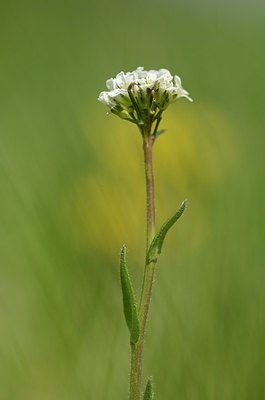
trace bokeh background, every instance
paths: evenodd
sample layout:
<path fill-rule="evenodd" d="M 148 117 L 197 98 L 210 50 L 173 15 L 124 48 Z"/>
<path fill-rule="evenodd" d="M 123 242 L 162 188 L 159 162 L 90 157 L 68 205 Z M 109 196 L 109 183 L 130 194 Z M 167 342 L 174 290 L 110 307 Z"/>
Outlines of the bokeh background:
<path fill-rule="evenodd" d="M 136 128 L 114 116 L 106 116 L 106 108 L 97 101 L 98 93 L 105 88 L 105 80 L 122 70 L 129 71 L 141 65 L 148 69 L 168 68 L 182 77 L 184 88 L 190 91 L 195 103 L 182 100 L 172 105 L 165 115 L 162 126 L 168 132 L 160 137 L 154 148 L 158 226 L 173 212 L 183 199 L 187 197 L 189 206 L 185 215 L 168 236 L 156 275 L 145 353 L 144 377 L 154 376 L 157 400 L 262 400 L 265 392 L 265 311 L 264 134 L 265 6 L 261 1 L 175 1 L 171 0 L 133 1 L 45 0 L 0 2 L 0 33 L 1 51 L 0 76 L 0 400 L 114 400 L 127 398 L 129 366 L 128 332 L 123 318 L 118 270 L 118 255 L 121 244 L 125 242 L 129 249 L 129 266 L 139 295 L 144 260 L 145 234 L 144 185 L 141 140 Z"/>

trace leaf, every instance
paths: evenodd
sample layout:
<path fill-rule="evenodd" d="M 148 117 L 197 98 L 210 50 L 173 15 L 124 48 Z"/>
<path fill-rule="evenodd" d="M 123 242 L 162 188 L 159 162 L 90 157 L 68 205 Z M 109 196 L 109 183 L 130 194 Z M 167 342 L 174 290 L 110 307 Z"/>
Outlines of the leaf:
<path fill-rule="evenodd" d="M 161 135 L 165 133 L 166 131 L 165 129 L 161 129 L 159 130 L 154 133 L 153 134 L 153 144 L 155 143 L 157 138 Z"/>
<path fill-rule="evenodd" d="M 183 201 L 180 207 L 173 216 L 166 221 L 162 226 L 152 241 L 148 250 L 147 257 L 147 264 L 148 264 L 157 259 L 158 255 L 161 253 L 164 240 L 168 231 L 175 223 L 181 216 L 185 210 L 186 206 L 186 201 L 187 200 Z"/>
<path fill-rule="evenodd" d="M 154 136 L 155 136 L 155 140 L 157 138 L 162 134 L 166 132 L 166 130 L 165 129 L 161 129 L 157 131 Z"/>
<path fill-rule="evenodd" d="M 120 273 L 121 285 L 123 297 L 123 305 L 125 318 L 131 335 L 130 339 L 132 343 L 136 343 L 138 340 L 140 332 L 139 320 L 136 302 L 134 292 L 131 281 L 128 271 L 127 266 L 127 250 L 125 245 L 121 248 L 120 259 Z"/>
<path fill-rule="evenodd" d="M 144 395 L 143 400 L 153 400 L 154 398 L 154 396 L 153 387 L 152 382 L 150 377 L 147 382 L 147 383 Z"/>

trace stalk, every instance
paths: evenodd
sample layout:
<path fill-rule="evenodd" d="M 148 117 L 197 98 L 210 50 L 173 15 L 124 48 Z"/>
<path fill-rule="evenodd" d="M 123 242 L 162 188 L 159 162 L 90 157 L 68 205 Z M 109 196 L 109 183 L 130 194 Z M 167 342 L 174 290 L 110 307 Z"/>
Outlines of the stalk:
<path fill-rule="evenodd" d="M 135 344 L 131 343 L 131 363 L 130 386 L 130 393 L 129 400 L 140 400 L 141 392 L 142 363 L 144 342 L 147 319 L 150 305 L 152 289 L 154 277 L 154 273 L 156 262 L 147 263 L 146 261 L 145 266 L 141 299 L 139 308 L 140 330 L 140 334 L 138 342 Z M 152 158 L 152 152 L 153 138 L 149 131 L 147 134 L 143 134 L 143 141 L 144 161 L 145 173 L 146 195 L 146 255 L 155 233 L 155 201 L 154 182 Z"/>
<path fill-rule="evenodd" d="M 158 256 L 161 252 L 164 240 L 169 230 L 182 215 L 186 207 L 186 201 L 182 202 L 180 207 L 160 228 L 155 234 L 155 204 L 154 181 L 152 159 L 152 147 L 155 140 L 165 130 L 158 130 L 163 113 L 170 104 L 182 97 L 192 101 L 187 91 L 182 88 L 180 79 L 177 75 L 173 76 L 165 69 L 145 71 L 143 67 L 138 67 L 135 71 L 126 73 L 122 72 L 107 81 L 106 85 L 109 90 L 101 92 L 98 99 L 109 108 L 110 112 L 137 125 L 143 139 L 146 192 L 146 256 L 140 304 L 138 310 L 134 290 L 127 267 L 126 246 L 122 247 L 120 255 L 120 273 L 124 315 L 130 334 L 131 356 L 131 366 L 130 379 L 129 400 L 141 400 L 141 384 L 143 351 L 147 319 L 150 306 L 154 276 Z M 144 400 L 152 400 L 154 395 L 150 378 L 146 385 Z"/>

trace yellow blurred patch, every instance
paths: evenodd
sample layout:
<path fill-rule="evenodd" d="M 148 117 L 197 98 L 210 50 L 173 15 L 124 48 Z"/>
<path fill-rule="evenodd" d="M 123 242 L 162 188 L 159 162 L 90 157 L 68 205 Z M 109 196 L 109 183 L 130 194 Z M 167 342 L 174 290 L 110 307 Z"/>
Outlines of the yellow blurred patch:
<path fill-rule="evenodd" d="M 76 246 L 81 250 L 104 253 L 109 257 L 116 256 L 120 245 L 126 242 L 129 248 L 144 255 L 145 237 L 145 197 L 142 146 L 140 134 L 135 126 L 112 116 L 100 115 L 94 124 L 93 135 L 90 128 L 91 120 L 85 127 L 90 148 L 95 156 L 95 161 L 84 179 L 77 183 L 73 196 L 73 202 L 67 208 L 71 223 Z M 207 105 L 185 105 L 180 103 L 171 107 L 166 113 L 161 125 L 167 131 L 157 139 L 154 148 L 154 163 L 156 187 L 156 199 L 159 225 L 173 212 L 184 198 L 188 198 L 190 206 L 189 215 L 185 216 L 185 223 L 181 223 L 181 230 L 189 236 L 189 245 L 191 249 L 201 245 L 207 238 L 210 223 L 207 217 L 207 198 L 225 183 L 225 179 L 233 168 L 235 161 L 235 134 L 226 117 Z M 132 255 L 132 262 L 139 259 Z M 187 233 L 192 231 L 192 236 Z"/>

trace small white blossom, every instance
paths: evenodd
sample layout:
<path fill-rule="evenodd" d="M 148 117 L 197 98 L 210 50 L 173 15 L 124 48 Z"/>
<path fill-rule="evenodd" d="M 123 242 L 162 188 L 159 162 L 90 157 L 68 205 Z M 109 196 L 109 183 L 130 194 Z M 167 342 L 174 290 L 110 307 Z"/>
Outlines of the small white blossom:
<path fill-rule="evenodd" d="M 182 88 L 181 79 L 176 75 L 173 77 L 167 69 L 153 70 L 146 71 L 143 67 L 138 67 L 135 71 L 123 73 L 123 71 L 117 74 L 116 78 L 111 78 L 107 80 L 106 84 L 108 91 L 104 91 L 100 93 L 98 100 L 109 107 L 111 112 L 138 125 L 142 129 L 150 131 L 153 122 L 157 120 L 160 121 L 163 111 L 172 103 L 182 97 L 184 97 L 191 101 L 189 94 L 186 90 Z"/>

